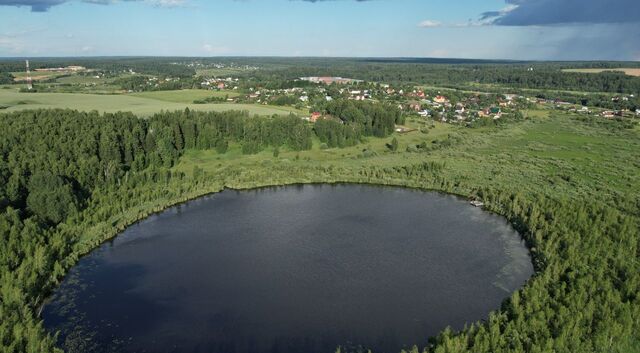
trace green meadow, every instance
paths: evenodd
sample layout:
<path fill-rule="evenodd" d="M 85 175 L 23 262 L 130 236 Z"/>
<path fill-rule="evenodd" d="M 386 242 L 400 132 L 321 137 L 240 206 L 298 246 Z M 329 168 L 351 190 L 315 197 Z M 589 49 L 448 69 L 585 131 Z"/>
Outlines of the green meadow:
<path fill-rule="evenodd" d="M 133 93 L 130 96 L 153 99 L 167 102 L 182 103 L 193 103 L 194 100 L 203 99 L 210 97 L 224 98 L 225 97 L 233 98 L 239 96 L 239 93 L 232 91 L 217 91 L 211 90 L 189 89 L 183 89 L 185 90 L 161 91 L 152 91 Z"/>
<path fill-rule="evenodd" d="M 323 165 L 337 168 L 392 167 L 421 163 L 425 161 L 442 162 L 447 166 L 444 171 L 451 174 L 448 179 L 462 180 L 476 184 L 499 188 L 511 185 L 515 191 L 542 192 L 550 196 L 565 195 L 569 197 L 589 197 L 597 193 L 603 195 L 616 195 L 640 190 L 640 179 L 636 178 L 640 160 L 640 129 L 618 129 L 615 122 L 606 122 L 614 128 L 610 130 L 577 119 L 577 116 L 551 111 L 536 110 L 528 112 L 529 119 L 519 123 L 508 123 L 501 126 L 474 129 L 437 123 L 425 133 L 418 131 L 393 136 L 399 140 L 399 152 L 391 152 L 387 146 L 392 138 L 379 138 L 369 137 L 365 143 L 345 148 L 321 149 L 319 141 L 315 141 L 312 150 L 299 152 L 280 149 L 278 158 L 273 157 L 273 150 L 266 150 L 254 155 L 243 155 L 240 145 L 231 145 L 226 154 L 219 154 L 212 150 L 187 151 L 176 168 L 186 173 L 191 173 L 195 166 L 208 172 L 267 164 Z M 423 143 L 430 147 L 428 151 L 418 152 L 409 152 L 413 147 Z M 418 128 L 422 125 L 415 121 L 407 123 L 409 127 Z"/>
<path fill-rule="evenodd" d="M 214 92 L 194 90 L 154 92 L 135 94 L 114 94 L 108 95 L 73 93 L 22 93 L 15 89 L 0 89 L 0 111 L 10 112 L 31 109 L 44 109 L 48 108 L 75 109 L 82 111 L 95 111 L 111 113 L 122 111 L 131 112 L 139 116 L 147 117 L 162 110 L 182 110 L 186 108 L 199 111 L 225 111 L 234 110 L 247 111 L 253 115 L 272 115 L 305 114 L 306 112 L 289 107 L 269 106 L 254 104 L 221 103 L 217 104 L 192 104 L 194 99 L 218 95 L 222 92 Z"/>

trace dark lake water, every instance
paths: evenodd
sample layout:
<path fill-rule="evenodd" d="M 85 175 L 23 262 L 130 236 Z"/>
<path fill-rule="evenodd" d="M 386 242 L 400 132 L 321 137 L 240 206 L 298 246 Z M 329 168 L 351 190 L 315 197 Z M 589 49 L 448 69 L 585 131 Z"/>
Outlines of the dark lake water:
<path fill-rule="evenodd" d="M 213 353 L 278 352 L 333 353 L 337 346 L 370 348 L 377 352 L 398 352 L 402 347 L 425 346 L 427 339 L 449 325 L 455 329 L 484 318 L 534 273 L 528 252 L 519 236 L 503 218 L 483 211 L 456 197 L 407 189 L 356 185 L 308 185 L 240 191 L 227 191 L 178 206 L 140 222 L 86 256 L 71 271 L 42 313 L 47 329 L 60 332 L 60 345 L 69 351 L 96 352 L 209 352 Z"/>

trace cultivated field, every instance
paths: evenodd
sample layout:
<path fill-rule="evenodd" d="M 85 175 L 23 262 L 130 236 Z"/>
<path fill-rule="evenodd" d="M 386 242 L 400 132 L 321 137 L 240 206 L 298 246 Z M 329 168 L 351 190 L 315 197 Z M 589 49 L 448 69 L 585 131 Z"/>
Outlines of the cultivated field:
<path fill-rule="evenodd" d="M 267 106 L 254 104 L 237 104 L 231 103 L 209 104 L 192 104 L 193 99 L 188 100 L 187 98 L 193 98 L 193 92 L 184 93 L 180 91 L 154 92 L 139 95 L 105 95 L 70 93 L 21 93 L 14 89 L 0 89 L 0 111 L 14 111 L 30 109 L 59 108 L 66 108 L 84 111 L 96 110 L 100 112 L 108 112 L 129 111 L 140 116 L 149 116 L 162 110 L 183 110 L 187 108 L 200 111 L 223 111 L 236 110 L 247 111 L 251 114 L 264 115 L 287 115 L 291 113 L 304 114 L 305 112 L 288 107 Z M 209 96 L 215 95 L 213 92 L 201 91 Z"/>
<path fill-rule="evenodd" d="M 215 91 L 192 89 L 184 89 L 186 90 L 162 91 L 154 91 L 134 93 L 129 95 L 132 96 L 152 99 L 169 102 L 180 103 L 193 103 L 194 100 L 203 99 L 210 97 L 214 97 L 223 98 L 227 96 L 231 98 L 241 95 L 236 92 L 230 91 Z"/>
<path fill-rule="evenodd" d="M 35 71 L 31 73 L 31 77 L 33 81 L 38 81 L 45 80 L 58 77 L 58 76 L 62 75 L 62 73 L 56 72 L 35 72 Z M 27 77 L 27 76 L 26 72 L 14 72 L 10 73 L 14 76 L 14 81 L 19 82 L 26 81 Z"/>
<path fill-rule="evenodd" d="M 566 69 L 561 71 L 565 72 L 569 72 L 588 73 L 600 73 L 608 71 L 612 71 L 623 72 L 627 75 L 632 76 L 640 77 L 640 68 L 608 68 L 604 69 Z"/>
<path fill-rule="evenodd" d="M 215 77 L 230 76 L 234 76 L 247 71 L 247 70 L 239 68 L 212 68 L 208 69 L 199 69 L 195 71 L 198 76 L 211 76 Z"/>

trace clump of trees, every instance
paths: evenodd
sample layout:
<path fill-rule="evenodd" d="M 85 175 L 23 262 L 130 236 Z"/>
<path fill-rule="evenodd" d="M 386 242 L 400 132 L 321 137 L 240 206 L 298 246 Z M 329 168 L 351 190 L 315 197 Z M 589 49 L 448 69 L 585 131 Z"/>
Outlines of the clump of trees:
<path fill-rule="evenodd" d="M 0 84 L 10 84 L 14 82 L 14 77 L 8 72 L 0 72 Z"/>
<path fill-rule="evenodd" d="M 129 173 L 141 171 L 150 168 L 171 168 L 186 149 L 215 149 L 220 153 L 226 153 L 230 142 L 241 144 L 245 153 L 257 153 L 266 148 L 285 146 L 293 150 L 305 150 L 311 148 L 312 129 L 296 116 L 252 117 L 243 112 L 207 113 L 186 111 L 159 113 L 149 119 L 140 119 L 129 113 L 106 114 L 102 115 L 95 112 L 85 113 L 69 110 L 40 110 L 4 115 L 2 121 L 3 134 L 0 139 L 0 206 L 22 209 L 49 223 L 56 224 L 73 214 L 89 195 L 91 189 L 98 185 L 120 179 Z"/>
<path fill-rule="evenodd" d="M 343 147 L 356 145 L 362 138 L 367 136 L 384 137 L 388 136 L 394 132 L 396 124 L 404 124 L 404 117 L 401 111 L 396 107 L 385 104 L 377 104 L 369 102 L 346 100 L 336 100 L 327 103 L 324 109 L 325 113 L 330 117 L 319 120 L 315 123 L 314 130 L 319 139 L 330 147 Z"/>

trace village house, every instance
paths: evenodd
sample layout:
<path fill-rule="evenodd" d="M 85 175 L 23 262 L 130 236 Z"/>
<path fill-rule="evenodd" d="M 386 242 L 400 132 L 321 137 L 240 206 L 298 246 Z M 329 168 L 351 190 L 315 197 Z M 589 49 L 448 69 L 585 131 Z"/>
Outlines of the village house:
<path fill-rule="evenodd" d="M 416 111 L 416 112 L 421 110 L 421 104 L 419 103 L 410 103 L 409 105 L 409 109 L 412 110 Z"/>
<path fill-rule="evenodd" d="M 601 114 L 601 116 L 605 118 L 610 119 L 614 118 L 616 116 L 622 116 L 622 112 L 610 111 L 603 111 Z"/>
<path fill-rule="evenodd" d="M 309 121 L 314 123 L 318 121 L 322 116 L 323 115 L 319 112 L 314 112 L 311 114 L 311 118 L 310 116 Z"/>
<path fill-rule="evenodd" d="M 441 104 L 447 103 L 448 101 L 449 100 L 445 97 L 441 95 L 437 95 L 433 100 L 435 102 Z"/>

